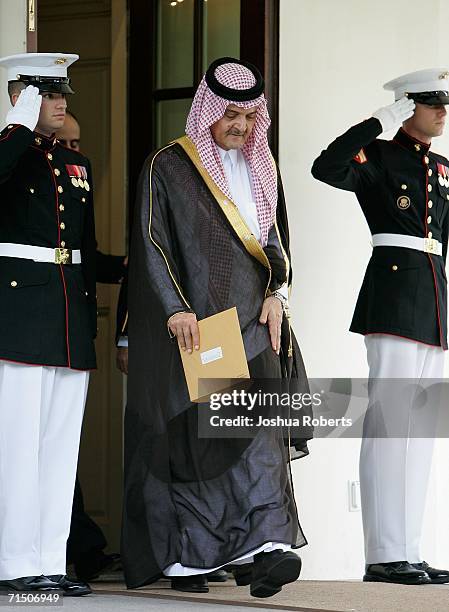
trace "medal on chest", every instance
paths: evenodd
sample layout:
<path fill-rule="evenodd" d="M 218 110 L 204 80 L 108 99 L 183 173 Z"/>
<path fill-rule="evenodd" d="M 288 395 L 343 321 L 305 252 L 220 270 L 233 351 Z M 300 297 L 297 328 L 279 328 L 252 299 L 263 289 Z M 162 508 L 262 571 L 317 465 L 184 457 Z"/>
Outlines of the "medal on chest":
<path fill-rule="evenodd" d="M 400 210 L 405 210 L 409 208 L 411 204 L 410 198 L 408 196 L 402 195 L 397 200 L 397 205 Z"/>
<path fill-rule="evenodd" d="M 90 186 L 87 180 L 87 171 L 86 167 L 77 165 L 72 165 L 66 164 L 66 169 L 71 181 L 72 185 L 77 188 L 81 188 L 87 190 L 85 191 L 90 191 Z"/>
<path fill-rule="evenodd" d="M 449 187 L 449 168 L 441 163 L 437 162 L 438 174 L 438 181 L 441 186 Z"/>

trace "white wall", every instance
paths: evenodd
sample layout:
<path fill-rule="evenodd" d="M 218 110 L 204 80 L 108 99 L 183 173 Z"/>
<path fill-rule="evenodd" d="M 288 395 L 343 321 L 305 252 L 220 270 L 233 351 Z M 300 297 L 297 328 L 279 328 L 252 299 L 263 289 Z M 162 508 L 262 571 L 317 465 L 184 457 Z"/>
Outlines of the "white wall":
<path fill-rule="evenodd" d="M 27 0 L 0 0 L 0 57 L 26 52 L 27 5 Z M 5 126 L 5 116 L 11 106 L 7 94 L 6 70 L 0 68 L 0 130 Z"/>
<path fill-rule="evenodd" d="M 383 83 L 406 72 L 431 67 L 449 68 L 449 3 L 445 0 L 319 0 L 280 0 L 280 164 L 286 190 L 289 210 L 295 280 L 292 299 L 294 323 L 309 375 L 313 377 L 367 376 L 363 338 L 348 331 L 356 299 L 371 250 L 369 231 L 354 195 L 331 188 L 314 180 L 310 173 L 312 161 L 334 138 L 352 125 L 370 116 L 376 109 L 393 101 L 391 95 L 382 89 Z M 311 443 L 311 456 L 294 464 L 295 488 L 303 525 L 310 544 L 302 552 L 304 562 L 303 577 L 313 579 L 360 578 L 364 565 L 361 514 L 348 512 L 347 480 L 358 480 L 359 441 L 317 440 Z M 447 440 L 437 445 L 423 548 L 426 559 L 449 567 L 449 485 L 447 475 L 449 456 Z M 447 135 L 436 140 L 432 148 L 449 156 L 449 139 Z"/>

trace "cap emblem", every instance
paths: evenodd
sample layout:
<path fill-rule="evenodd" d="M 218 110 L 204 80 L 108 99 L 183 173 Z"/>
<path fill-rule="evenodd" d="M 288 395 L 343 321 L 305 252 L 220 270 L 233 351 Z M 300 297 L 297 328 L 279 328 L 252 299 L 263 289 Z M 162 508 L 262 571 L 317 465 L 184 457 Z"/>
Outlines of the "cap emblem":
<path fill-rule="evenodd" d="M 57 65 L 61 65 L 66 63 L 67 61 L 67 59 L 65 58 L 57 58 L 54 63 Z"/>
<path fill-rule="evenodd" d="M 439 79 L 443 80 L 448 79 L 449 79 L 449 71 L 447 71 L 443 73 L 439 76 Z"/>

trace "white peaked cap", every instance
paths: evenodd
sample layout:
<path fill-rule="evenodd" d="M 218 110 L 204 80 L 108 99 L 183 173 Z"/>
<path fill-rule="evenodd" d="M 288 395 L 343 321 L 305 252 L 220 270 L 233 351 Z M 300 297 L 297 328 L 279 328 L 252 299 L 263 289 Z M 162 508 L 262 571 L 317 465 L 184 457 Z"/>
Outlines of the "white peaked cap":
<path fill-rule="evenodd" d="M 7 80 L 12 81 L 19 80 L 18 75 L 67 78 L 67 68 L 80 58 L 77 54 L 53 53 L 23 53 L 0 58 L 0 67 L 6 68 L 7 72 Z"/>
<path fill-rule="evenodd" d="M 383 85 L 384 89 L 394 92 L 395 98 L 397 100 L 403 97 L 406 93 L 439 92 L 449 92 L 449 69 L 440 68 L 438 69 L 428 69 L 411 72 L 396 78 Z"/>

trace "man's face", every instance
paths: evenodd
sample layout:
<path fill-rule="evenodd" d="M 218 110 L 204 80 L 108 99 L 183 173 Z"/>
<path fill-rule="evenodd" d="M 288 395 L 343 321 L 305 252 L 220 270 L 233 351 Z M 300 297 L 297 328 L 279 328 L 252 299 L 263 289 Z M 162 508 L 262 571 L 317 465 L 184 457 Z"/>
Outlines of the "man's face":
<path fill-rule="evenodd" d="M 223 117 L 211 126 L 211 132 L 215 142 L 220 147 L 225 150 L 236 149 L 243 147 L 250 135 L 255 124 L 257 113 L 257 106 L 246 109 L 230 104 L 226 109 Z"/>
<path fill-rule="evenodd" d="M 65 94 L 48 92 L 39 92 L 42 97 L 42 102 L 40 110 L 39 119 L 35 129 L 38 132 L 44 135 L 49 136 L 56 132 L 64 123 L 67 104 Z M 11 101 L 13 105 L 15 105 L 20 94 L 13 94 Z"/>
<path fill-rule="evenodd" d="M 445 105 L 441 104 L 437 105 L 428 105 L 417 103 L 415 111 L 413 116 L 405 122 L 405 126 L 413 129 L 414 131 L 419 132 L 429 138 L 439 136 L 443 133 L 445 125 L 445 120 L 447 112 Z"/>
<path fill-rule="evenodd" d="M 50 135 L 54 133 L 64 124 L 66 107 L 67 107 L 65 94 L 48 92 L 42 92 L 42 103 L 38 122 L 35 130 L 45 135 Z"/>
<path fill-rule="evenodd" d="M 56 134 L 56 138 L 60 141 L 62 145 L 68 148 L 76 151 L 80 151 L 80 127 L 77 121 L 68 113 L 65 118 L 65 122 L 61 128 L 57 130 Z"/>

